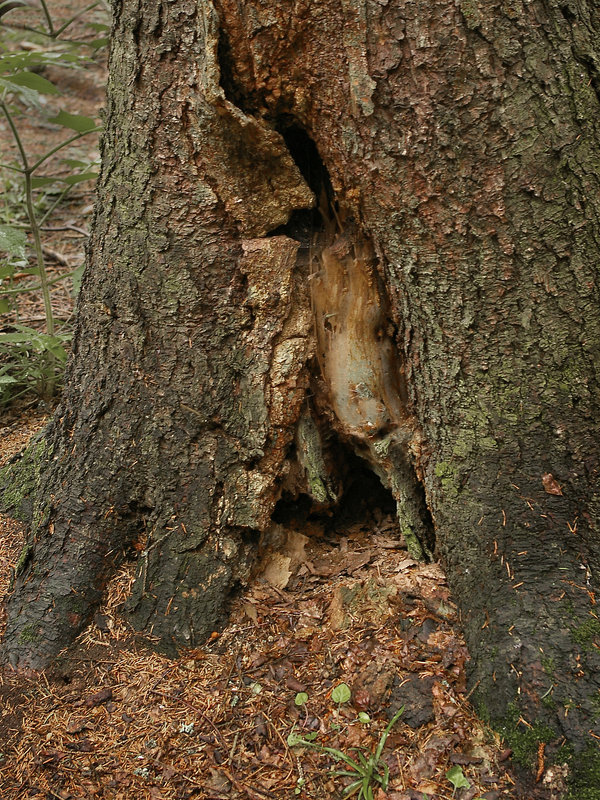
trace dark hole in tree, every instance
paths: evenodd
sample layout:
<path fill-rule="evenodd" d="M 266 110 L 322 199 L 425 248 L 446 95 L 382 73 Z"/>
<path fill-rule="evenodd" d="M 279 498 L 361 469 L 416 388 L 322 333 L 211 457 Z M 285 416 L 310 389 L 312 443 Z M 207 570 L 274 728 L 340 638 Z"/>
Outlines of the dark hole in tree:
<path fill-rule="evenodd" d="M 307 183 L 318 199 L 324 191 L 328 199 L 332 198 L 333 192 L 328 171 L 319 153 L 316 145 L 305 129 L 295 123 L 285 124 L 276 127 L 284 139 L 290 154 Z"/>
<path fill-rule="evenodd" d="M 427 505 L 425 491 L 423 484 L 419 481 L 415 481 L 415 491 L 420 509 L 420 516 L 423 523 L 423 529 L 425 542 L 431 553 L 435 553 L 436 542 L 434 521 L 430 511 Z"/>
<path fill-rule="evenodd" d="M 560 4 L 559 8 L 566 20 L 571 23 L 577 20 L 577 15 L 574 9 L 568 4 Z"/>
<path fill-rule="evenodd" d="M 360 523 L 371 529 L 386 516 L 395 516 L 396 504 L 391 492 L 383 486 L 378 476 L 372 471 L 367 463 L 346 446 L 337 443 L 335 461 L 344 466 L 343 491 L 337 503 L 326 506 L 315 502 L 306 493 L 295 497 L 284 491 L 282 498 L 278 501 L 272 515 L 273 521 L 284 526 L 292 526 L 301 530 L 303 524 L 313 522 L 321 522 L 326 533 L 339 536 L 349 525 Z"/>
<path fill-rule="evenodd" d="M 294 122 L 286 122 L 283 118 L 276 128 L 285 140 L 289 153 L 315 196 L 315 207 L 308 209 L 293 210 L 287 223 L 270 232 L 269 236 L 286 235 L 299 241 L 305 246 L 309 246 L 314 234 L 323 230 L 325 219 L 331 217 L 331 208 L 334 203 L 334 195 L 328 171 L 319 153 L 315 143 L 306 131 Z"/>
<path fill-rule="evenodd" d="M 390 491 L 384 487 L 379 478 L 370 468 L 367 462 L 351 452 L 348 455 L 347 462 L 351 477 L 346 482 L 342 496 L 339 503 L 339 509 L 336 516 L 341 525 L 353 522 L 368 522 L 372 520 L 377 521 L 379 517 L 387 515 L 396 515 L 396 503 Z"/>
<path fill-rule="evenodd" d="M 250 115 L 256 112 L 256 99 L 249 96 L 238 83 L 234 76 L 232 51 L 229 39 L 225 32 L 222 28 L 219 33 L 217 56 L 220 74 L 220 85 L 224 92 L 226 99 L 245 113 Z"/>

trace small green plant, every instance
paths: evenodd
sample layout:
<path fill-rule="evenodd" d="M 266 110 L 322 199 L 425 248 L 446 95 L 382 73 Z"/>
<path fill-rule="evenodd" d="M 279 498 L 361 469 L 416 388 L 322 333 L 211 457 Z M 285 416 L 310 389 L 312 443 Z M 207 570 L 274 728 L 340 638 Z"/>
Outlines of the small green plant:
<path fill-rule="evenodd" d="M 337 705 L 335 717 L 336 721 L 331 727 L 335 730 L 340 730 L 339 716 L 341 705 L 348 702 L 351 697 L 351 691 L 346 683 L 340 683 L 331 691 L 331 698 Z"/>
<path fill-rule="evenodd" d="M 41 229 L 49 216 L 72 188 L 83 181 L 95 178 L 96 174 L 90 162 L 63 160 L 70 172 L 59 176 L 39 175 L 40 171 L 54 155 L 90 133 L 101 130 L 95 121 L 87 116 L 46 110 L 46 96 L 60 96 L 60 89 L 40 73 L 50 66 L 83 68 L 89 61 L 82 51 L 83 43 L 66 39 L 64 33 L 78 17 L 96 6 L 97 2 L 59 25 L 53 20 L 45 0 L 40 0 L 42 20 L 38 27 L 26 27 L 39 38 L 51 43 L 28 52 L 9 48 L 10 30 L 4 19 L 0 44 L 0 114 L 5 118 L 16 148 L 17 159 L 14 163 L 0 162 L 0 169 L 11 177 L 6 177 L 0 229 L 0 314 L 11 312 L 19 319 L 18 297 L 26 292 L 40 292 L 43 299 L 45 330 L 41 332 L 23 325 L 10 323 L 0 335 L 0 406 L 32 390 L 46 400 L 56 393 L 66 356 L 65 344 L 70 337 L 70 331 L 58 330 L 50 294 L 52 284 L 70 277 L 75 281 L 80 278 L 80 269 L 64 274 L 53 280 L 49 279 L 43 252 Z M 19 118 L 26 115 L 30 122 L 33 114 L 69 132 L 64 140 L 37 157 L 28 153 L 19 126 Z M 35 265 L 30 264 L 27 255 L 29 243 L 26 231 L 30 233 Z M 0 0 L 0 14 L 5 14 L 24 3 L 14 2 L 2 11 Z M 37 278 L 34 283 L 23 284 L 14 278 Z M 98 39 L 85 46 L 101 46 Z M 104 28 L 96 24 L 92 30 Z"/>
<path fill-rule="evenodd" d="M 57 385 L 57 365 L 64 365 L 67 357 L 65 345 L 72 335 L 69 331 L 50 334 L 39 332 L 27 326 L 12 324 L 12 333 L 0 333 L 0 359 L 5 355 L 5 363 L 0 363 L 0 406 L 4 402 L 13 401 L 23 395 L 33 391 L 41 398 L 51 396 Z"/>
<path fill-rule="evenodd" d="M 310 734 L 303 736 L 298 735 L 292 730 L 287 739 L 287 743 L 291 747 L 299 746 L 312 748 L 329 755 L 335 760 L 343 762 L 347 768 L 332 771 L 334 775 L 353 779 L 350 784 L 345 788 L 343 794 L 346 798 L 357 796 L 357 800 L 374 800 L 374 790 L 380 787 L 383 791 L 387 790 L 389 782 L 389 769 L 382 757 L 383 750 L 391 729 L 405 710 L 402 706 L 393 716 L 382 733 L 375 751 L 367 755 L 358 748 L 352 748 L 356 753 L 356 759 L 335 748 L 329 747 L 313 741 L 317 734 Z M 334 702 L 338 702 L 334 696 L 335 688 L 331 695 Z M 346 696 L 344 691 L 341 696 Z"/>
<path fill-rule="evenodd" d="M 340 683 L 332 690 L 331 695 L 331 699 L 338 705 L 338 709 L 343 704 L 349 701 L 351 697 L 351 691 L 349 687 L 344 683 Z"/>
<path fill-rule="evenodd" d="M 296 706 L 301 707 L 305 705 L 308 700 L 308 694 L 305 692 L 298 692 L 295 697 L 294 702 Z"/>
<path fill-rule="evenodd" d="M 446 773 L 447 780 L 452 784 L 453 788 L 452 796 L 454 796 L 458 788 L 470 788 L 470 783 L 464 775 L 462 768 L 459 766 L 452 766 Z"/>

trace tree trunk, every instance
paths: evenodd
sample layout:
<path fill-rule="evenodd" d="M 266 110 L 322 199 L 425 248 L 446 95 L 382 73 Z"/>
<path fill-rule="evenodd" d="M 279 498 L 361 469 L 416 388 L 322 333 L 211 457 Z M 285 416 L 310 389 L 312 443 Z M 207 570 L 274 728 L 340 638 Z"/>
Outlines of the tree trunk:
<path fill-rule="evenodd" d="M 16 667 L 43 667 L 87 622 L 116 563 L 134 549 L 140 566 L 128 610 L 135 625 L 158 636 L 166 651 L 199 642 L 225 620 L 224 598 L 248 578 L 281 493 L 306 493 L 319 505 L 336 503 L 345 476 L 333 470 L 338 442 L 367 461 L 396 499 L 400 525 L 413 552 L 426 558 L 434 543 L 447 568 L 472 657 L 472 683 L 480 710 L 496 720 L 515 714 L 565 735 L 578 749 L 600 733 L 600 622 L 595 604 L 598 580 L 600 310 L 597 265 L 600 261 L 600 11 L 588 0 L 479 3 L 475 0 L 298 0 L 293 6 L 252 0 L 120 1 L 115 7 L 103 166 L 73 354 L 62 404 L 35 453 L 43 463 L 32 518 L 32 533 L 9 604 L 5 654 Z"/>

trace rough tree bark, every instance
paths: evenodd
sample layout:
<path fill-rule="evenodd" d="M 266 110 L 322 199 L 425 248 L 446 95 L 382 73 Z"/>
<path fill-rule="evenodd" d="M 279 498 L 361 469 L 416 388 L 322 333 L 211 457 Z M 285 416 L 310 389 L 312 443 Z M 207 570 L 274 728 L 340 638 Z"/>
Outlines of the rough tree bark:
<path fill-rule="evenodd" d="M 119 0 L 115 7 L 102 174 L 72 360 L 62 405 L 42 438 L 11 471 L 12 484 L 35 485 L 30 535 L 9 603 L 4 655 L 15 667 L 43 667 L 86 624 L 113 569 L 129 550 L 141 551 L 129 613 L 136 627 L 156 634 L 167 651 L 200 641 L 225 619 L 225 597 L 247 579 L 281 493 L 304 493 L 321 505 L 335 502 L 344 478 L 333 470 L 339 442 L 365 459 L 397 500 L 399 523 L 413 551 L 426 557 L 434 539 L 461 610 L 480 710 L 498 720 L 510 706 L 529 723 L 546 723 L 580 748 L 600 733 L 600 621 L 594 599 L 598 589 L 600 264 L 600 10 L 591 0 L 413 0 L 235 0 Z"/>

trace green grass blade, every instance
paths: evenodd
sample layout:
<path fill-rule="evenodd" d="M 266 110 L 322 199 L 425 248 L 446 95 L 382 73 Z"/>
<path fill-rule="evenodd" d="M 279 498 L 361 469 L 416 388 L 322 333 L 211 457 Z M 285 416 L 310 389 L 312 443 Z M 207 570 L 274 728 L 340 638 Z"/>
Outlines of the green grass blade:
<path fill-rule="evenodd" d="M 404 710 L 404 706 L 402 706 L 394 715 L 386 727 L 380 739 L 375 755 L 376 762 L 378 763 L 380 759 L 386 741 L 393 726 L 400 717 Z"/>

